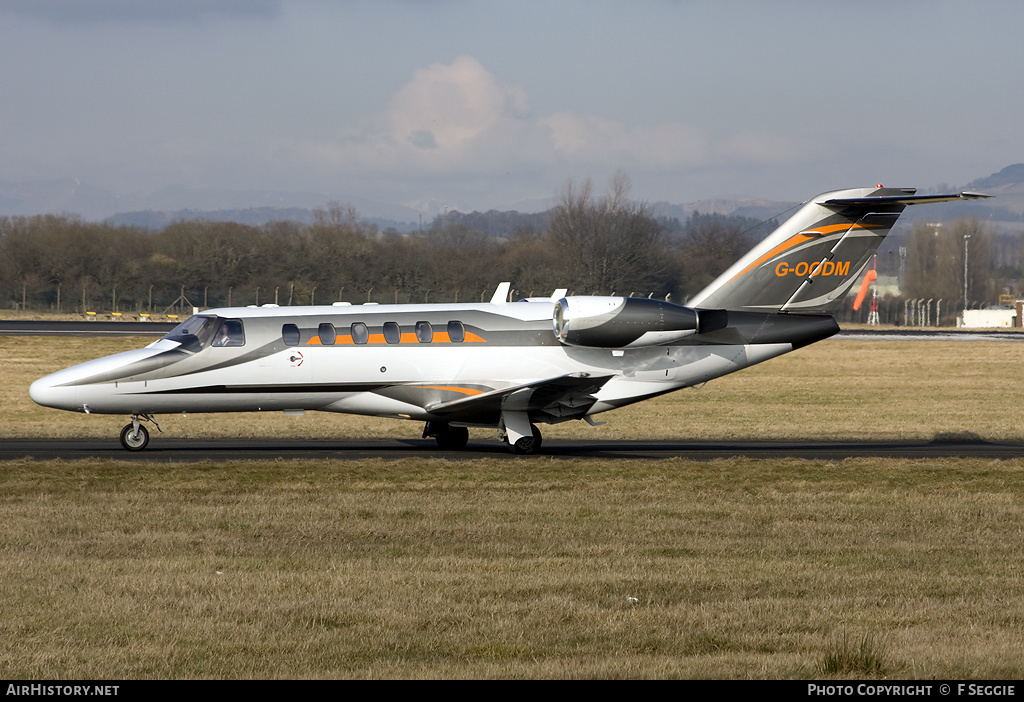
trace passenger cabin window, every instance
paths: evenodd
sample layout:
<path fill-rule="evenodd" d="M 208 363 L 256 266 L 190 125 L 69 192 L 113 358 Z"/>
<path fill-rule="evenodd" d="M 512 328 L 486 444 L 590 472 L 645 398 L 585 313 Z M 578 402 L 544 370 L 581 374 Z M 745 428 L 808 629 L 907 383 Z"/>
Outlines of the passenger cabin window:
<path fill-rule="evenodd" d="M 335 328 L 331 323 L 321 323 L 318 328 L 318 334 L 321 344 L 328 345 L 334 345 L 336 341 L 336 336 L 337 336 Z"/>
<path fill-rule="evenodd" d="M 221 321 L 220 325 L 215 334 L 212 346 L 217 347 L 238 347 L 243 346 L 245 342 L 243 325 L 241 320 L 231 319 L 226 319 Z"/>
<path fill-rule="evenodd" d="M 366 324 L 360 322 L 352 324 L 350 328 L 351 335 L 355 344 L 365 344 L 368 342 L 369 334 Z"/>
<path fill-rule="evenodd" d="M 286 345 L 291 346 L 299 345 L 300 340 L 300 333 L 298 327 L 294 324 L 284 324 L 282 327 L 282 337 Z"/>
<path fill-rule="evenodd" d="M 460 343 L 465 340 L 465 329 L 463 323 L 459 321 L 449 321 L 447 327 L 448 335 L 451 342 Z"/>
<path fill-rule="evenodd" d="M 418 321 L 415 326 L 415 330 L 417 338 L 420 343 L 430 343 L 432 340 L 433 333 L 431 324 L 426 321 Z"/>
<path fill-rule="evenodd" d="M 388 344 L 398 344 L 401 340 L 401 331 L 399 325 L 394 322 L 384 322 L 383 329 L 385 340 Z"/>

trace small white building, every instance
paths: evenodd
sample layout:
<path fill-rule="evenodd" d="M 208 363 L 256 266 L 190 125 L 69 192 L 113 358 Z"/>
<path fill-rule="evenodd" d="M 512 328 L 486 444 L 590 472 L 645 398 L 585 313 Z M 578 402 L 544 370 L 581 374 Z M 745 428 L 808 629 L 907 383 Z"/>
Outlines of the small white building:
<path fill-rule="evenodd" d="M 965 310 L 958 320 L 958 327 L 973 328 L 1015 327 L 1016 310 L 1012 309 L 999 308 L 995 309 L 975 310 Z"/>
<path fill-rule="evenodd" d="M 879 298 L 889 295 L 898 296 L 903 294 L 899 284 L 899 276 L 893 276 L 878 275 L 874 283 L 873 287 L 876 293 Z M 856 286 L 854 288 L 851 292 L 855 292 Z"/>

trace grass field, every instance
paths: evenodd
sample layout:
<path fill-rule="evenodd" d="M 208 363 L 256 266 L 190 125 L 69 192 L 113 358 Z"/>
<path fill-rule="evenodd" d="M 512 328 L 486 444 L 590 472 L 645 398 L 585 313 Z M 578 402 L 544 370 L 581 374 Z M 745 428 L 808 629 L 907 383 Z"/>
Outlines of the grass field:
<path fill-rule="evenodd" d="M 830 339 L 694 389 L 685 390 L 597 416 L 608 424 L 595 428 L 580 421 L 542 427 L 546 438 L 709 438 L 927 439 L 945 435 L 974 435 L 991 440 L 1024 437 L 1024 385 L 1018 378 L 1022 345 L 1010 342 L 869 341 Z M 4 409 L 0 437 L 116 437 L 127 417 L 68 413 L 36 406 L 26 394 L 31 381 L 56 370 L 98 356 L 142 346 L 147 340 L 137 338 L 87 339 L 68 337 L 0 337 L 0 403 Z M 159 416 L 164 436 L 197 438 L 224 436 L 267 436 L 335 438 L 420 437 L 421 423 L 312 412 L 300 417 L 268 413 Z M 494 432 L 471 429 L 471 437 L 490 438 Z"/>
<path fill-rule="evenodd" d="M 385 462 L 285 461 L 155 465 L 132 461 L 12 462 L 0 464 L 0 602 L 0 678 L 668 678 L 1021 678 L 1024 674 L 1024 461 L 856 459 L 835 462 L 733 459 L 710 462 L 508 458 L 461 462 L 416 458 Z M 579 423 L 550 428 L 545 436 L 748 438 L 925 438 L 967 434 L 989 439 L 1020 439 L 1024 388 L 1015 380 L 1017 343 L 878 342 L 830 340 L 730 377 L 606 415 L 609 425 L 595 429 Z M 139 344 L 138 340 L 2 339 L 4 436 L 114 436 L 125 418 L 86 417 L 33 407 L 25 394 L 29 380 L 76 361 Z M 312 414 L 300 418 L 269 415 L 166 417 L 166 435 L 418 436 L 416 424 Z"/>

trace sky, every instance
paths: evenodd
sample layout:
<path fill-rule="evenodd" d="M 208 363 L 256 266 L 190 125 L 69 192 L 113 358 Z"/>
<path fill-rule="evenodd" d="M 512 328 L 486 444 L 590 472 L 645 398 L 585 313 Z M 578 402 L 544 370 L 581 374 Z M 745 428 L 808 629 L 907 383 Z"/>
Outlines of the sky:
<path fill-rule="evenodd" d="M 589 180 L 600 193 L 618 171 L 630 176 L 633 198 L 650 202 L 746 197 L 799 202 L 825 190 L 875 185 L 927 188 L 962 185 L 1024 160 L 1024 3 L 1019 0 L 861 0 L 852 3 L 811 0 L 201 0 L 0 0 L 0 181 L 70 178 L 126 195 L 167 186 L 322 193 L 343 202 L 347 196 L 414 206 L 430 201 L 461 210 L 507 209 L 522 201 L 557 197 L 568 183 Z"/>

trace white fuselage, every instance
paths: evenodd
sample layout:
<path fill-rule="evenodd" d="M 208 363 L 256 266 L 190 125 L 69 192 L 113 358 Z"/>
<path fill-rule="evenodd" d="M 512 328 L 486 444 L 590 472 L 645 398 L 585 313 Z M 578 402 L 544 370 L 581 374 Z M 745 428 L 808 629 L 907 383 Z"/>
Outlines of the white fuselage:
<path fill-rule="evenodd" d="M 424 420 L 444 419 L 429 409 L 434 403 L 463 399 L 572 374 L 607 378 L 584 411 L 563 418 L 578 418 L 712 379 L 779 355 L 793 349 L 790 343 L 693 343 L 620 349 L 575 347 L 559 343 L 552 329 L 553 299 L 505 303 L 449 305 L 374 305 L 291 308 L 230 308 L 205 311 L 200 317 L 218 320 L 239 320 L 244 327 L 244 343 L 236 346 L 192 345 L 170 335 L 146 347 L 90 361 L 44 377 L 30 387 L 36 403 L 67 410 L 111 414 L 141 414 L 289 410 L 317 410 Z M 493 411 L 483 411 L 477 419 L 470 411 L 455 419 L 461 424 L 494 424 Z M 398 325 L 400 336 L 391 344 L 378 333 L 388 321 Z M 352 324 L 368 325 L 370 336 L 367 343 L 354 343 Z M 466 330 L 464 340 L 455 342 L 445 330 L 450 322 L 459 322 Z M 317 331 L 328 323 L 337 335 L 332 345 L 324 343 Z M 428 341 L 416 336 L 417 322 L 427 322 L 435 332 Z M 530 412 L 535 422 L 562 421 L 559 413 Z M 284 341 L 286 324 L 299 328 L 298 340 Z"/>

